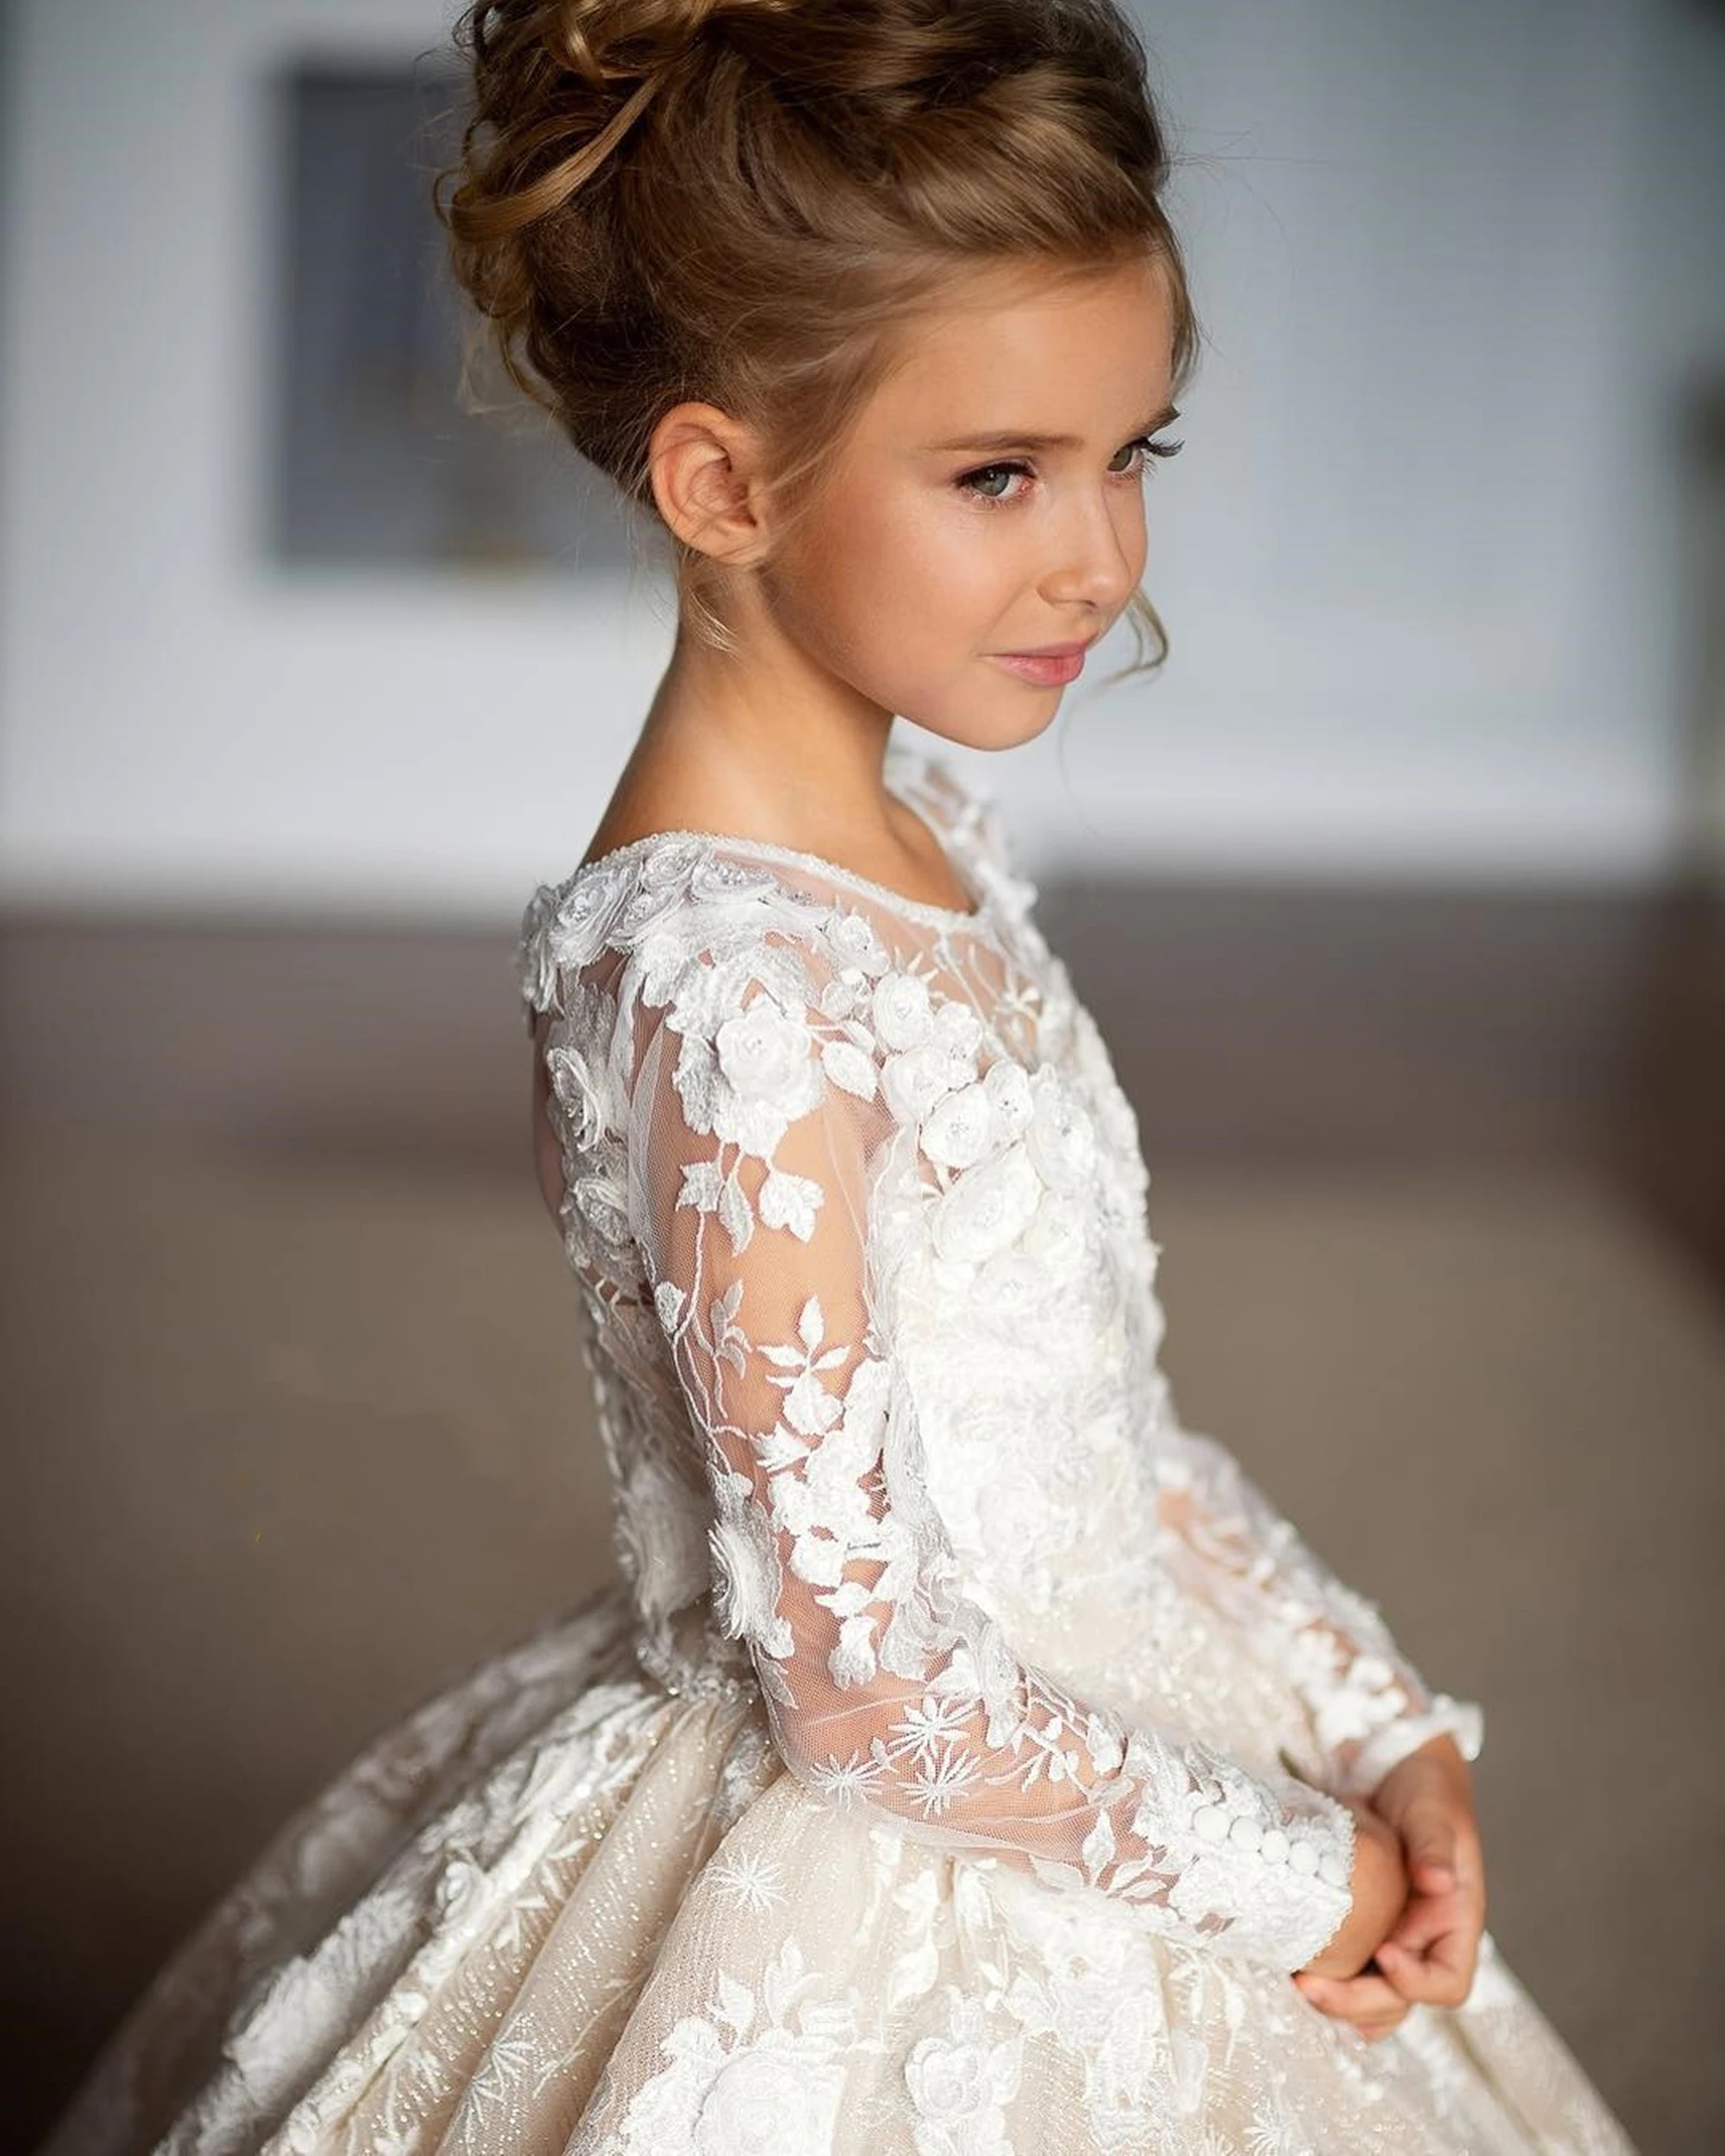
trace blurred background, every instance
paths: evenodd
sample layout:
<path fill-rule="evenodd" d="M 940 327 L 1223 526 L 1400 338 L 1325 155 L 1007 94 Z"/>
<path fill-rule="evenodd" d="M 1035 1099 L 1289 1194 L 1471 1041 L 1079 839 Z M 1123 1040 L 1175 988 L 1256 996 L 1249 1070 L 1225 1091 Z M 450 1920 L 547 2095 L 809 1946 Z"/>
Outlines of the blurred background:
<path fill-rule="evenodd" d="M 1150 590 L 1173 637 L 1162 679 L 1102 685 L 1132 650 L 1120 628 L 1045 737 L 1007 758 L 944 751 L 1000 808 L 1141 1119 L 1173 1377 L 1187 1422 L 1220 1435 L 1438 1683 L 1485 1706 L 1478 1785 L 1496 1940 L 1648 2153 L 1720 2147 L 1720 1510 L 1725 1359 L 1725 9 L 1693 0 L 1162 0 L 1138 8 L 1182 160 L 1176 204 L 1210 343 L 1153 495 Z M 606 1576 L 606 1502 L 564 1262 L 535 1188 L 512 938 L 528 896 L 580 861 L 670 647 L 669 592 L 598 479 L 530 416 L 475 417 L 457 401 L 460 325 L 425 196 L 455 101 L 436 0 L 10 0 L 0 16 L 0 1056 L 6 1776 L 8 2126 L 28 2147 L 160 1959 L 279 1825 L 385 1723 Z"/>

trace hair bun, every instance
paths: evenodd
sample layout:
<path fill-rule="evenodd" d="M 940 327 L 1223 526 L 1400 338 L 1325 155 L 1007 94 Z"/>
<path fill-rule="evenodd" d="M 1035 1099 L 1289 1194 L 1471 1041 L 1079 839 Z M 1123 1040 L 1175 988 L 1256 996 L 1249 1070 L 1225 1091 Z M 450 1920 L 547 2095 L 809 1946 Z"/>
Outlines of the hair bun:
<path fill-rule="evenodd" d="M 790 12 L 799 0 L 553 0 L 553 5 L 534 9 L 555 21 L 547 25 L 566 65 L 594 86 L 654 78 L 689 55 L 710 26 L 727 17 L 737 20 Z"/>

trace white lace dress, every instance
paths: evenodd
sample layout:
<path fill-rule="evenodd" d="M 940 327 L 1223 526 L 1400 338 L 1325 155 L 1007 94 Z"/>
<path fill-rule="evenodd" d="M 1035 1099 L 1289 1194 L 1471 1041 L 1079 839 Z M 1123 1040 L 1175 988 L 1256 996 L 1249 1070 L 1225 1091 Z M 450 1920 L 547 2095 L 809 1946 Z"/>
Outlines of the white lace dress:
<path fill-rule="evenodd" d="M 919 748 L 894 743 L 888 783 L 938 834 L 974 912 L 916 904 L 809 855 L 708 833 L 662 832 L 605 856 L 534 896 L 519 950 L 565 1188 L 561 1218 L 613 1489 L 618 1582 L 424 1706 L 295 1819 L 160 1976 L 112 2042 L 45 2156 L 269 2151 L 269 2156 L 1625 2156 L 1628 2138 L 1487 1937 L 1463 2008 L 1420 2007 L 1376 2046 L 1317 2009 L 1289 1981 L 1347 1912 L 1353 1819 L 1329 1792 L 1361 1792 L 1435 1730 L 1478 1753 L 1480 1709 L 1427 1689 L 1369 1603 L 1339 1583 L 1214 1439 L 1182 1427 L 1157 1359 L 1163 1328 L 1135 1120 L 1095 1026 L 1038 931 L 991 808 Z"/>

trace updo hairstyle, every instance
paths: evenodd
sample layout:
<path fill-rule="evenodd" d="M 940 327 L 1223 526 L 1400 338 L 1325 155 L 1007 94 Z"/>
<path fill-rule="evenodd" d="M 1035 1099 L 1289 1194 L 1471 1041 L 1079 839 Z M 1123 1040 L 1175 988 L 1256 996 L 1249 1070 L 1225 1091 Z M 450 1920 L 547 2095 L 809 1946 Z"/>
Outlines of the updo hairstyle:
<path fill-rule="evenodd" d="M 656 523 L 649 446 L 663 413 L 687 398 L 709 402 L 762 432 L 776 512 L 794 521 L 853 417 L 889 372 L 918 315 L 970 273 L 1016 266 L 1079 279 L 1151 258 L 1163 268 L 1173 304 L 1176 393 L 1193 367 L 1200 340 L 1179 246 L 1161 201 L 1170 168 L 1138 35 L 1113 0 L 480 0 L 460 16 L 454 36 L 470 68 L 473 95 L 455 165 L 438 174 L 435 194 L 455 273 L 515 387 L 548 411 L 573 446 Z M 669 535 L 696 633 L 723 649 L 731 641 L 706 602 L 726 568 Z M 1129 608 L 1153 639 L 1157 667 L 1169 649 L 1161 619 L 1141 589 Z"/>

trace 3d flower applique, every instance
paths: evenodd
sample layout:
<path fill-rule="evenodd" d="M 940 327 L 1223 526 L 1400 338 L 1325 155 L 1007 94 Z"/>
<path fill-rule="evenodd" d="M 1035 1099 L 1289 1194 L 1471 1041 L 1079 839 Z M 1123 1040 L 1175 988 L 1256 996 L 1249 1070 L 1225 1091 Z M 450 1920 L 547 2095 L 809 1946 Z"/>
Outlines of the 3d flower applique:
<path fill-rule="evenodd" d="M 752 1499 L 752 1487 L 747 1476 L 726 1470 L 714 1476 L 716 1513 L 708 1531 L 716 1621 L 725 1638 L 748 1639 L 775 1662 L 787 1659 L 795 1650 L 792 1629 L 779 1608 L 784 1584 L 771 1521 Z M 771 1661 L 762 1668 L 762 1683 L 770 1686 Z M 791 1703 L 781 1676 L 777 1681 L 784 1691 L 783 1703 Z"/>
<path fill-rule="evenodd" d="M 1024 1253 L 1038 1270 L 1047 1289 L 1076 1279 L 1086 1263 L 1090 1246 L 1087 1228 L 1089 1215 L 1082 1201 L 1067 1191 L 1044 1188 L 1032 1219 L 1020 1239 Z"/>
<path fill-rule="evenodd" d="M 932 1038 L 925 1038 L 912 1047 L 887 1055 L 881 1068 L 881 1087 L 889 1109 L 899 1124 L 916 1130 L 952 1086 L 952 1059 L 948 1051 Z"/>
<path fill-rule="evenodd" d="M 934 1013 L 928 981 L 922 975 L 905 969 L 894 969 L 876 981 L 871 1001 L 873 1021 L 881 1044 L 890 1053 L 903 1053 L 931 1039 L 934 1031 Z"/>
<path fill-rule="evenodd" d="M 555 962 L 574 972 L 587 963 L 606 945 L 623 913 L 637 876 L 637 864 L 628 859 L 608 862 L 601 862 L 578 871 L 558 887 L 545 931 Z"/>
<path fill-rule="evenodd" d="M 663 834 L 640 851 L 618 864 L 626 878 L 618 908 L 608 932 L 609 939 L 631 946 L 678 917 L 692 899 L 698 903 L 703 874 L 709 865 L 701 840 Z"/>
<path fill-rule="evenodd" d="M 922 1152 L 939 1165 L 953 1171 L 970 1168 L 993 1147 L 1001 1131 L 992 1098 L 983 1082 L 974 1081 L 941 1097 L 922 1121 L 919 1137 Z"/>
<path fill-rule="evenodd" d="M 953 1084 L 952 1056 L 945 1044 L 936 1036 L 925 985 L 918 975 L 894 975 L 877 985 L 871 1008 L 875 1037 L 881 1050 L 881 1087 L 887 1103 L 897 1123 L 915 1127 Z"/>
<path fill-rule="evenodd" d="M 1096 1160 L 1095 1129 L 1089 1113 L 1056 1067 L 1045 1063 L 1032 1075 L 1032 1114 L 1026 1132 L 1026 1144 L 1039 1174 L 1051 1188 L 1076 1192 L 1085 1188 Z"/>
<path fill-rule="evenodd" d="M 518 979 L 521 998 L 534 1012 L 543 1010 L 549 1005 L 555 992 L 557 967 L 548 931 L 557 901 L 557 892 L 550 884 L 540 884 L 523 912 L 517 950 Z"/>
<path fill-rule="evenodd" d="M 622 1143 L 606 1138 L 590 1152 L 573 1160 L 565 1155 L 565 1194 L 559 1215 L 567 1234 L 574 1234 L 578 1223 L 591 1234 L 591 1241 L 582 1234 L 574 1246 L 592 1255 L 595 1246 L 602 1251 L 607 1270 L 619 1281 L 637 1282 L 643 1275 L 627 1210 L 627 1163 Z"/>
<path fill-rule="evenodd" d="M 940 1198 L 934 1210 L 932 1232 L 936 1251 L 943 1260 L 954 1264 L 979 1264 L 1013 1244 L 1035 1216 L 1044 1187 L 1022 1144 L 1016 1144 L 957 1176 Z"/>
<path fill-rule="evenodd" d="M 1034 1100 L 1028 1075 L 1020 1062 L 1004 1055 L 992 1062 L 982 1080 L 1004 1136 L 1010 1138 L 1019 1136 L 1028 1125 L 1034 1112 Z"/>
<path fill-rule="evenodd" d="M 852 993 L 892 970 L 892 955 L 871 920 L 863 912 L 837 904 L 828 911 L 822 931 L 837 966 L 836 981 L 848 980 Z"/>
<path fill-rule="evenodd" d="M 954 1072 L 953 1084 L 962 1084 L 974 1075 L 974 1059 L 988 1031 L 970 1003 L 956 996 L 947 995 L 934 1000 L 932 1036 L 961 1066 Z"/>
<path fill-rule="evenodd" d="M 813 1043 L 804 1018 L 782 1008 L 769 995 L 761 995 L 719 1026 L 712 1044 L 723 1084 L 715 1094 L 712 1128 L 716 1137 L 763 1156 L 770 1153 L 787 1125 L 813 1108 L 819 1100 L 819 1084 L 812 1067 Z"/>
<path fill-rule="evenodd" d="M 543 1057 L 553 1094 L 566 1116 L 568 1142 L 578 1152 L 591 1150 L 605 1130 L 618 1126 L 617 1106 L 610 1098 L 603 1056 L 616 1019 L 617 1000 L 583 979 L 572 990 L 568 1011 L 548 1028 Z"/>
<path fill-rule="evenodd" d="M 682 1099 L 687 1126 L 770 1164 L 760 1196 L 761 1219 L 768 1226 L 786 1229 L 808 1241 L 825 1194 L 818 1181 L 771 1166 L 775 1148 L 790 1125 L 819 1103 L 822 1069 L 801 1006 L 790 1011 L 771 993 L 762 993 L 742 1008 L 718 1018 L 711 1037 L 700 1030 L 695 1011 L 687 1011 L 673 1081 Z M 746 1247 L 755 1230 L 755 1215 L 733 1163 L 728 1169 L 714 1157 L 687 1164 L 677 1204 L 718 1214 L 737 1252 Z M 855 1087 L 862 1083 L 860 1072 L 842 1063 L 842 1074 Z"/>
<path fill-rule="evenodd" d="M 1073 1275 L 1088 1259 L 1088 1247 L 1083 1197 L 1095 1159 L 1095 1132 L 1088 1112 L 1051 1065 L 1029 1075 L 1013 1060 L 995 1061 L 982 1078 L 940 1096 L 921 1119 L 919 1143 L 938 1172 L 938 1194 L 932 1205 L 931 1232 L 937 1257 L 948 1266 L 983 1266 L 1016 1248 L 1058 1275 Z"/>

